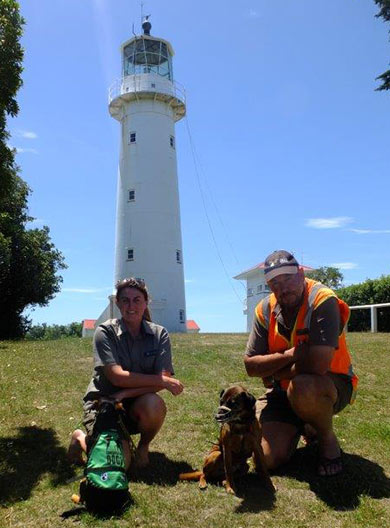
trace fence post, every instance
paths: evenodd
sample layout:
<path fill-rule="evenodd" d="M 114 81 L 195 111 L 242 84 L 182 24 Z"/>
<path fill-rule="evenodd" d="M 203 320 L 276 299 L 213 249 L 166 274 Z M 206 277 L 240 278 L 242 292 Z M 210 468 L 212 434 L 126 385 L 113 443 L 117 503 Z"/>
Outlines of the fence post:
<path fill-rule="evenodd" d="M 377 332 L 377 309 L 375 305 L 374 305 L 370 307 L 371 317 L 371 332 L 373 333 Z"/>

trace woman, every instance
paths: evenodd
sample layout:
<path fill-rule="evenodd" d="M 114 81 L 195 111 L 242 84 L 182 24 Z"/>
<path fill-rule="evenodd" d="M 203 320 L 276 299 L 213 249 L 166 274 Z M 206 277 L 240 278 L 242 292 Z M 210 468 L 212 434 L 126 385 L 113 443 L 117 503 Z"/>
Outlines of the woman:
<path fill-rule="evenodd" d="M 126 424 L 130 433 L 141 433 L 136 454 L 136 462 L 138 466 L 146 466 L 149 462 L 149 445 L 162 426 L 166 413 L 166 407 L 163 400 L 157 393 L 164 388 L 176 396 L 184 390 L 180 381 L 172 377 L 173 373 L 169 335 L 165 328 L 151 322 L 148 306 L 148 292 L 143 280 L 131 278 L 117 282 L 116 287 L 116 303 L 121 314 L 121 319 L 108 320 L 96 329 L 93 342 L 94 356 L 94 369 L 93 376 L 83 399 L 84 417 L 83 423 L 89 437 L 92 433 L 96 417 L 93 401 L 103 396 L 109 397 L 122 402 L 126 410 L 128 419 Z M 86 450 L 86 436 L 80 429 L 73 433 L 68 453 L 70 461 L 83 464 L 82 452 Z"/>

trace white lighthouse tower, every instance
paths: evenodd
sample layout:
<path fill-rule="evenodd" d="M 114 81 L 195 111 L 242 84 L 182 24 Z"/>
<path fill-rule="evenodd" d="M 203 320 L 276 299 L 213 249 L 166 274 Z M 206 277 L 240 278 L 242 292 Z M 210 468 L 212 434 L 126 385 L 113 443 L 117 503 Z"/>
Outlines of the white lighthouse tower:
<path fill-rule="evenodd" d="M 125 42 L 121 45 L 122 77 L 111 87 L 109 97 L 109 111 L 112 117 L 120 122 L 120 152 L 117 199 L 115 266 L 115 281 L 129 277 L 144 278 L 150 292 L 152 319 L 172 332 L 186 332 L 186 317 L 183 260 L 176 154 L 175 123 L 183 117 L 186 111 L 184 91 L 179 89 L 173 78 L 172 59 L 174 53 L 171 44 L 165 40 L 150 35 L 151 24 L 146 16 L 142 25 L 144 33 Z M 97 321 L 117 316 L 112 298 L 109 306 Z"/>

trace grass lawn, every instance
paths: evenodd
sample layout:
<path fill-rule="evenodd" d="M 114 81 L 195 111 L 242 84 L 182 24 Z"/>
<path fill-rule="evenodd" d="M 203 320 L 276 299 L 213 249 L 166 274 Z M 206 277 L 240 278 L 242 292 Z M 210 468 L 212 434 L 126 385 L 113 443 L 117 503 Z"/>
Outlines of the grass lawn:
<path fill-rule="evenodd" d="M 0 342 L 0 389 L 0 528 L 49 528 L 77 526 L 141 527 L 190 527 L 235 528 L 244 527 L 293 528 L 310 527 L 321 528 L 390 527 L 390 334 L 349 334 L 348 338 L 356 370 L 361 379 L 357 401 L 335 418 L 335 427 L 345 454 L 345 471 L 341 476 L 325 479 L 317 478 L 315 471 L 315 450 L 301 446 L 289 464 L 272 477 L 277 490 L 275 497 L 267 494 L 255 474 L 251 473 L 241 482 L 240 497 L 228 496 L 221 487 L 211 486 L 203 493 L 198 490 L 197 483 L 177 482 L 178 472 L 199 468 L 211 442 L 217 438 L 218 428 L 213 418 L 221 389 L 234 382 L 241 382 L 259 397 L 263 391 L 259 380 L 245 376 L 242 357 L 246 341 L 246 334 L 200 334 L 196 335 L 172 335 L 172 342 L 176 375 L 185 385 L 185 392 L 176 398 L 168 394 L 163 395 L 168 407 L 168 415 L 162 430 L 152 445 L 150 469 L 133 476 L 130 487 L 134 503 L 121 519 L 98 520 L 85 513 L 79 513 L 62 520 L 61 513 L 74 509 L 70 497 L 78 488 L 77 482 L 66 484 L 67 479 L 76 475 L 66 462 L 66 449 L 71 432 L 79 423 L 81 415 L 81 400 L 92 371 L 91 340 L 74 338 L 45 342 Z"/>

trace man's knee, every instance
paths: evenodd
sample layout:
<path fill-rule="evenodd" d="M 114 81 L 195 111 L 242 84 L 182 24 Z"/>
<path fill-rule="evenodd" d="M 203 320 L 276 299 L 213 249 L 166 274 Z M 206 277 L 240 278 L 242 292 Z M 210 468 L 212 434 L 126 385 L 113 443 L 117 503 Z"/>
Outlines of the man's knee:
<path fill-rule="evenodd" d="M 287 463 L 291 456 L 291 449 L 286 447 L 276 446 L 273 446 L 271 450 L 270 445 L 262 443 L 265 459 L 266 465 L 269 470 L 274 470 L 286 463 Z"/>
<path fill-rule="evenodd" d="M 289 386 L 287 392 L 288 399 L 296 402 L 303 401 L 307 401 L 317 396 L 317 390 L 315 377 L 311 375 L 298 375 L 290 381 Z"/>
<path fill-rule="evenodd" d="M 278 451 L 274 450 L 267 453 L 264 453 L 265 461 L 265 463 L 267 467 L 267 469 L 276 469 L 289 461 L 291 455 L 289 452 L 285 451 Z"/>
<path fill-rule="evenodd" d="M 261 443 L 265 457 L 267 467 L 270 469 L 275 469 L 288 461 L 296 448 L 299 437 L 299 433 L 297 427 L 292 424 L 281 422 L 264 422 L 262 430 L 262 439 Z"/>
<path fill-rule="evenodd" d="M 287 392 L 287 396 L 295 412 L 299 415 L 299 411 L 302 410 L 314 409 L 318 407 L 320 400 L 321 402 L 328 400 L 330 405 L 333 405 L 337 398 L 337 391 L 332 381 L 326 376 L 303 374 L 297 376 L 291 380 Z"/>

